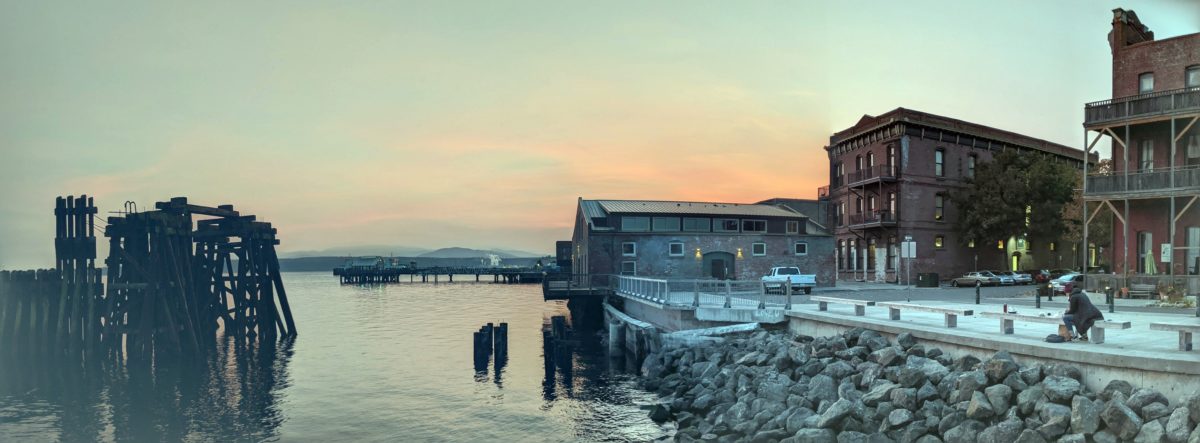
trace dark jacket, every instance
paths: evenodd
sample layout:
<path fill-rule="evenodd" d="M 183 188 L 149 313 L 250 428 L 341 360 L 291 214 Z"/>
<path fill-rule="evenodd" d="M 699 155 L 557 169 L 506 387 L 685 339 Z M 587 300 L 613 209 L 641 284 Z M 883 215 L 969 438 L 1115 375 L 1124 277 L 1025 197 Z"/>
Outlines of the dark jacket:
<path fill-rule="evenodd" d="M 1080 293 L 1070 295 L 1068 310 L 1065 313 L 1073 315 L 1073 323 L 1078 327 L 1080 331 L 1088 331 L 1096 321 L 1104 319 L 1101 311 L 1094 306 L 1086 294 Z"/>

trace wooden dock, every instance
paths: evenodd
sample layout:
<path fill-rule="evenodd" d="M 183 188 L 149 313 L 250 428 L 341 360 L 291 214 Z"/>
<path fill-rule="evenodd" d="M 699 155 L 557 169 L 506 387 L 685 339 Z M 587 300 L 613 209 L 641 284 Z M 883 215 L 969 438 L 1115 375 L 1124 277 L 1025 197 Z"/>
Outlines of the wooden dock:
<path fill-rule="evenodd" d="M 407 279 L 409 283 L 454 283 L 454 276 L 474 276 L 474 282 L 482 282 L 481 276 L 492 276 L 492 283 L 517 284 L 525 284 L 542 283 L 544 274 L 542 270 L 532 267 L 428 267 L 424 268 L 402 267 L 364 267 L 348 266 L 333 269 L 333 275 L 339 277 L 342 284 L 361 284 L 400 283 Z"/>
<path fill-rule="evenodd" d="M 542 282 L 544 300 L 566 300 L 594 298 L 599 299 L 614 294 L 609 282 L 610 276 L 602 275 L 547 274 Z"/>

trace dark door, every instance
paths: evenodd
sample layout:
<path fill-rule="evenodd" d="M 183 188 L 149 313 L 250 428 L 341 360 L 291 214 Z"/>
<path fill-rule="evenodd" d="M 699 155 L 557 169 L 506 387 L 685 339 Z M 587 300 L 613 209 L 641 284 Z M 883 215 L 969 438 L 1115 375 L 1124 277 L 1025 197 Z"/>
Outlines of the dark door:
<path fill-rule="evenodd" d="M 727 269 L 725 261 L 722 259 L 713 259 L 711 262 L 711 277 L 722 280 L 726 279 L 727 275 Z"/>

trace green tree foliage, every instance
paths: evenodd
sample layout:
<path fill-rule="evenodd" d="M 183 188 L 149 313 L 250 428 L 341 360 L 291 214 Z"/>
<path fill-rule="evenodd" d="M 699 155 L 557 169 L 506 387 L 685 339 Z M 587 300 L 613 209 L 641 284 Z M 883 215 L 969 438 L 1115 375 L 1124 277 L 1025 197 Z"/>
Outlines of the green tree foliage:
<path fill-rule="evenodd" d="M 991 162 L 982 163 L 976 167 L 975 178 L 969 181 L 967 186 L 951 194 L 951 199 L 958 212 L 957 228 L 962 243 L 993 244 L 997 241 L 1024 235 L 1032 241 L 1043 242 L 1060 238 L 1077 220 L 1068 221 L 1064 216 L 1064 207 L 1075 199 L 1074 189 L 1078 186 L 1079 172 L 1067 165 L 1036 154 L 1020 154 L 1011 150 L 998 153 Z"/>

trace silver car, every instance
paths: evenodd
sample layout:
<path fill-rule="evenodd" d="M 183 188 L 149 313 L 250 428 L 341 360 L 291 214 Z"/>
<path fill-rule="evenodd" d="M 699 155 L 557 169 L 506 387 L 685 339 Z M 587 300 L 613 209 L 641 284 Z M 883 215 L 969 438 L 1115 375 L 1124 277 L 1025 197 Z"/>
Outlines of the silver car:
<path fill-rule="evenodd" d="M 1002 277 L 1006 276 L 1012 279 L 1016 285 L 1025 285 L 1033 283 L 1033 279 L 1031 275 L 1027 274 L 1019 273 L 1012 271 L 1002 271 L 997 273 L 995 273 Z"/>
<path fill-rule="evenodd" d="M 993 275 L 999 279 L 999 284 L 1007 286 L 1016 284 L 1014 278 L 1010 275 L 1005 274 L 1004 271 L 982 271 L 987 272 Z"/>
<path fill-rule="evenodd" d="M 979 271 L 977 272 L 969 272 L 960 277 L 951 280 L 951 286 L 956 287 L 969 287 L 979 285 L 991 286 L 1000 284 L 1000 279 L 996 276 L 986 271 Z"/>

